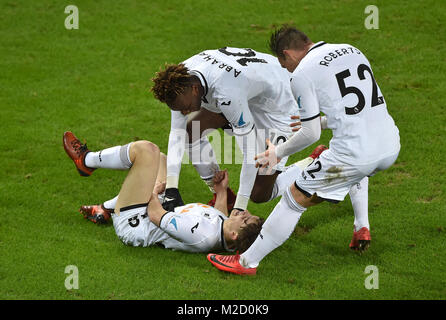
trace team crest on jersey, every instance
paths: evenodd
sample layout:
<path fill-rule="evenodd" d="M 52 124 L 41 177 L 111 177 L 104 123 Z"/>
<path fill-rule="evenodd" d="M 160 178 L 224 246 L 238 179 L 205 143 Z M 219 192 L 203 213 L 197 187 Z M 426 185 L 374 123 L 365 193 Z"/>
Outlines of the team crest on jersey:
<path fill-rule="evenodd" d="M 301 109 L 302 109 L 301 100 L 301 96 L 299 96 L 297 100 L 298 108 Z"/>
<path fill-rule="evenodd" d="M 176 220 L 174 217 L 169 223 L 170 224 L 171 224 L 176 228 L 174 229 L 178 230 Z"/>
<path fill-rule="evenodd" d="M 236 125 L 234 126 L 237 128 L 242 128 L 247 126 L 247 122 L 244 121 L 243 116 L 243 112 L 242 112 L 238 121 Z"/>

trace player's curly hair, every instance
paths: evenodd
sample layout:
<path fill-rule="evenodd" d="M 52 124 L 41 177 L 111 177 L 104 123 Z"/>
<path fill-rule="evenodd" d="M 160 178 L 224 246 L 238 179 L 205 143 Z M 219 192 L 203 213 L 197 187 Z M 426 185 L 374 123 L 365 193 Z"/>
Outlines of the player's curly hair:
<path fill-rule="evenodd" d="M 307 35 L 301 31 L 292 26 L 288 25 L 284 25 L 276 30 L 271 34 L 270 39 L 268 44 L 270 49 L 272 53 L 278 57 L 284 58 L 283 50 L 290 49 L 301 49 L 307 44 L 311 41 Z"/>
<path fill-rule="evenodd" d="M 252 244 L 255 240 L 259 234 L 262 228 L 262 226 L 265 220 L 261 217 L 258 223 L 251 223 L 246 226 L 247 227 L 242 228 L 234 242 L 235 250 L 239 252 L 240 254 L 246 251 Z"/>
<path fill-rule="evenodd" d="M 177 96 L 185 92 L 186 88 L 191 85 L 190 84 L 193 76 L 188 73 L 188 68 L 183 64 L 165 64 L 165 70 L 159 69 L 161 70 L 155 74 L 157 75 L 151 79 L 155 83 L 151 89 L 156 99 L 169 105 L 175 100 Z"/>

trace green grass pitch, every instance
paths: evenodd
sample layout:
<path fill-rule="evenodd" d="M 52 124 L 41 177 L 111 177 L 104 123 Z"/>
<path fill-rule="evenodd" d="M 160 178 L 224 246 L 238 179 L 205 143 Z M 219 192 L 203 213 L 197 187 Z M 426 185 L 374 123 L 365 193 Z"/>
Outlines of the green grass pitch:
<path fill-rule="evenodd" d="M 258 1 L 80 1 L 34 1 L 2 0 L 0 31 L 0 135 L 0 299 L 186 299 L 193 300 L 216 299 L 446 299 L 446 174 L 444 153 L 446 137 L 445 95 L 446 53 L 446 3 L 442 1 Z M 142 139 L 152 140 L 166 153 L 171 113 L 149 93 L 151 76 L 166 62 L 179 62 L 203 50 L 226 46 L 247 47 L 267 53 L 267 41 L 272 28 L 284 23 L 294 23 L 316 41 L 351 44 L 360 48 L 370 60 L 377 80 L 387 100 L 388 107 L 400 130 L 402 150 L 394 166 L 370 179 L 369 202 L 372 242 L 368 252 L 359 256 L 348 249 L 353 227 L 353 215 L 349 198 L 337 205 L 325 203 L 306 212 L 289 240 L 263 260 L 255 277 L 241 277 L 220 272 L 211 266 L 203 254 L 190 254 L 155 248 L 127 248 L 116 237 L 112 226 L 97 226 L 84 220 L 77 211 L 80 205 L 99 203 L 117 194 L 126 172 L 98 170 L 89 178 L 81 178 L 63 150 L 62 133 L 71 130 L 94 150 Z M 183 165 L 180 187 L 185 202 L 207 202 L 211 195 L 191 165 Z M 67 30 L 63 24 L 67 16 L 63 9 L 72 3 L 79 8 L 79 30 Z M 379 10 L 379 30 L 365 29 L 365 6 L 375 4 Z M 75 264 L 79 271 L 79 289 L 67 290 L 65 267 Z M 371 264 L 379 270 L 379 289 L 365 289 L 366 269 Z M 250 204 L 250 211 L 266 218 L 278 201 L 265 204 Z M 237 189 L 240 165 L 221 165 L 229 170 L 232 188 Z M 289 158 L 290 162 L 305 157 L 314 145 Z M 327 144 L 331 136 L 324 132 L 321 142 Z"/>

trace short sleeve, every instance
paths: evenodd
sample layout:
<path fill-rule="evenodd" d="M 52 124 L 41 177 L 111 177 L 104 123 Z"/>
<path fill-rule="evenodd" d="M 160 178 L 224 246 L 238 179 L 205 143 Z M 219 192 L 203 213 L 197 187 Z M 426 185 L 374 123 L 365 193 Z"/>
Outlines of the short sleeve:
<path fill-rule="evenodd" d="M 293 74 L 291 80 L 291 86 L 293 94 L 297 102 L 299 110 L 300 116 L 300 121 L 308 121 L 320 116 L 320 111 L 319 102 L 313 83 L 307 78 L 303 72 L 299 71 Z"/>

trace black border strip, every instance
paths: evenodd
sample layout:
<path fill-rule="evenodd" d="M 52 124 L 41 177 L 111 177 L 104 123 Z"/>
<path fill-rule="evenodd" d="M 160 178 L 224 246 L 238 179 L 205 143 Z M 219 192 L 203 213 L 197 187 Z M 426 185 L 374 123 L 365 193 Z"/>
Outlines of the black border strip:
<path fill-rule="evenodd" d="M 159 226 L 161 229 L 162 220 L 165 216 L 167 213 L 171 212 L 175 213 L 172 211 L 166 211 L 161 217 L 159 221 Z"/>
<path fill-rule="evenodd" d="M 205 84 L 205 91 L 203 96 L 202 99 L 205 103 L 208 103 L 208 99 L 207 101 L 206 96 L 207 94 L 209 89 L 208 84 L 204 76 L 200 71 L 196 70 L 192 70 L 193 72 L 197 72 L 202 78 Z"/>
<path fill-rule="evenodd" d="M 133 209 L 143 207 L 147 207 L 148 203 L 147 201 L 147 203 L 137 204 L 132 205 L 120 208 L 119 212 L 120 210 L 121 214 L 123 211 L 127 211 Z"/>
<path fill-rule="evenodd" d="M 308 49 L 307 54 L 314 49 L 315 49 L 322 46 L 326 44 L 323 40 L 322 42 L 314 46 L 309 50 Z"/>
<path fill-rule="evenodd" d="M 313 196 L 310 193 L 304 190 L 300 187 L 298 186 L 296 182 L 294 184 L 296 188 L 308 198 L 310 198 Z M 336 204 L 340 202 L 340 200 L 336 200 L 332 199 L 324 198 L 317 196 L 321 199 L 328 202 Z"/>
<path fill-rule="evenodd" d="M 300 119 L 301 122 L 309 121 L 318 118 L 316 117 L 320 117 L 320 114 L 316 115 L 312 117 L 303 119 Z"/>

